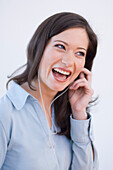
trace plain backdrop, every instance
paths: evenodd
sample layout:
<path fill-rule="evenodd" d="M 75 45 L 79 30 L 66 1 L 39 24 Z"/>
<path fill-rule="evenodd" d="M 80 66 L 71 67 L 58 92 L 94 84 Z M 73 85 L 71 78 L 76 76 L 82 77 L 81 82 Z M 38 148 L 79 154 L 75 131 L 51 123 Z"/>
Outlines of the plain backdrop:
<path fill-rule="evenodd" d="M 18 0 L 0 0 L 0 98 L 6 91 L 5 85 L 7 81 L 7 75 L 10 75 L 16 69 L 22 65 L 26 63 L 26 49 L 27 45 L 35 30 L 41 22 L 49 16 L 55 13 L 63 11 L 75 12 L 85 17 L 89 22 L 91 26 L 97 35 L 99 44 L 97 54 L 94 63 L 92 72 L 93 76 L 92 84 L 94 91 L 94 96 L 99 96 L 98 103 L 94 108 L 93 106 L 91 113 L 93 117 L 93 122 L 95 138 L 95 144 L 98 151 L 100 166 L 99 170 L 113 170 L 113 131 L 112 133 L 113 125 L 113 88 L 113 51 L 113 0 L 93 0 L 95 1 L 87 0 L 68 0 L 70 1 L 62 0 L 56 0 L 58 1 L 50 0 Z"/>

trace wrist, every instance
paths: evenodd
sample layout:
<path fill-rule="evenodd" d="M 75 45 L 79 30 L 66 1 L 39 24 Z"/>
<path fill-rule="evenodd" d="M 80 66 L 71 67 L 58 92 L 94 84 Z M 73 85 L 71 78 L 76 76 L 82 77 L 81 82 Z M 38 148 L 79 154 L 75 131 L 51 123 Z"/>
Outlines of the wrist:
<path fill-rule="evenodd" d="M 85 110 L 79 111 L 72 111 L 72 117 L 77 120 L 84 120 L 88 119 L 88 116 L 86 112 L 86 108 Z"/>

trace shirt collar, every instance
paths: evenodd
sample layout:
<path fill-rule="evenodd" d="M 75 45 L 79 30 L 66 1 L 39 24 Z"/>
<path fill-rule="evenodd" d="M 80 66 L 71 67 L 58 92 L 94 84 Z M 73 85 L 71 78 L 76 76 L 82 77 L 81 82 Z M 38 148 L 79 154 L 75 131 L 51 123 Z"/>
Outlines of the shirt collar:
<path fill-rule="evenodd" d="M 26 102 L 27 99 L 30 94 L 21 87 L 20 85 L 13 81 L 11 85 L 11 86 L 7 92 L 7 94 L 6 94 L 13 104 L 17 110 L 23 109 L 22 108 Z"/>

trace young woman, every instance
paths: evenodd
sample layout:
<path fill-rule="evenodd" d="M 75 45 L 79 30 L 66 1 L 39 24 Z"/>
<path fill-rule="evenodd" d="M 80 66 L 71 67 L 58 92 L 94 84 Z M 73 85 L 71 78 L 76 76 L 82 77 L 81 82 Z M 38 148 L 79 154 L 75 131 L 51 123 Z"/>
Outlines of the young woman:
<path fill-rule="evenodd" d="M 97 37 L 85 19 L 81 16 L 75 13 L 63 12 L 54 15 L 45 20 L 37 29 L 29 43 L 27 53 L 27 62 L 25 70 L 22 74 L 10 78 L 7 84 L 12 80 L 12 83 L 6 94 L 0 99 L 0 169 L 3 170 L 98 170 L 98 161 L 97 154 L 93 142 L 93 133 L 91 116 L 88 112 L 88 105 L 94 92 L 91 87 L 91 70 L 97 47 Z"/>

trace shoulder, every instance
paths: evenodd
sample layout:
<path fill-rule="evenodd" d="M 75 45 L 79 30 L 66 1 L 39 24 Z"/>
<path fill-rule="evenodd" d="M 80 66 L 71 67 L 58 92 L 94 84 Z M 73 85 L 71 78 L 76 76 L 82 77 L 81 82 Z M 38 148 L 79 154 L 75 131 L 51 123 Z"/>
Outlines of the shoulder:
<path fill-rule="evenodd" d="M 13 106 L 10 100 L 6 94 L 1 98 L 0 99 L 0 119 L 1 121 L 2 117 L 7 116 L 7 118 L 10 113 L 11 111 L 12 113 L 13 107 Z"/>
<path fill-rule="evenodd" d="M 12 118 L 13 106 L 11 102 L 8 98 L 7 95 L 5 95 L 1 98 L 0 99 L 0 123 L 1 127 L 0 128 L 4 128 L 2 129 L 5 130 L 6 135 L 8 138 L 10 134 L 10 130 L 12 125 Z"/>

